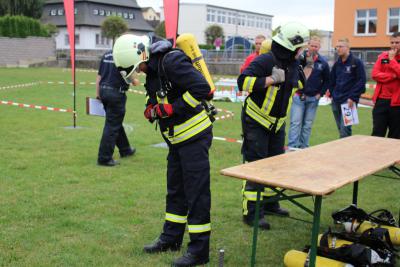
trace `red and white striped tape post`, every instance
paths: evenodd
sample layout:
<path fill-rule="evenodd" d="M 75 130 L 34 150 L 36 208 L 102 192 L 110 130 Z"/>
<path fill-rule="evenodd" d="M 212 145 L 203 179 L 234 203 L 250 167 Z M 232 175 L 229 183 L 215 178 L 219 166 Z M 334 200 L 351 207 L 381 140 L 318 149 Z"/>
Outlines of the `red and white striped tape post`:
<path fill-rule="evenodd" d="M 28 104 L 19 103 L 11 101 L 0 100 L 0 104 L 6 105 L 10 105 L 19 107 L 24 108 L 28 108 L 44 110 L 58 112 L 62 112 L 73 113 L 75 112 L 71 109 L 66 109 L 50 107 L 38 105 Z"/>

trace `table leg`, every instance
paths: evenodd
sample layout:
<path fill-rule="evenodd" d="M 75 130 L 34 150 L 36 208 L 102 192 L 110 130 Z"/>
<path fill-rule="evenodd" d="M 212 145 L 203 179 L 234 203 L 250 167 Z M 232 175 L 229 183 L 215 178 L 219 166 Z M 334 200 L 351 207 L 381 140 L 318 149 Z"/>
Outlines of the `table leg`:
<path fill-rule="evenodd" d="M 254 222 L 253 231 L 253 239 L 252 250 L 251 263 L 251 267 L 254 267 L 255 265 L 256 252 L 257 244 L 258 228 L 259 220 L 260 206 L 261 190 L 262 190 L 261 186 L 258 186 L 257 189 L 257 195 L 256 206 Z"/>
<path fill-rule="evenodd" d="M 315 267 L 316 265 L 317 248 L 318 238 L 320 223 L 320 217 L 322 200 L 322 196 L 316 196 L 315 198 L 314 209 L 314 213 L 313 224 L 311 242 L 311 247 L 310 256 L 309 267 Z"/>
<path fill-rule="evenodd" d="M 353 201 L 352 203 L 357 206 L 358 190 L 358 181 L 357 181 L 353 183 Z"/>

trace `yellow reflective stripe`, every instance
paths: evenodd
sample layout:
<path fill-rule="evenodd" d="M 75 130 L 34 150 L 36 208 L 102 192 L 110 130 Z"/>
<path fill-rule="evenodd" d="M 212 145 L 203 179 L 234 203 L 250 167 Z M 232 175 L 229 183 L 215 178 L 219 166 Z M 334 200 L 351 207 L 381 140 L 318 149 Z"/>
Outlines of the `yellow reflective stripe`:
<path fill-rule="evenodd" d="M 167 97 L 161 98 L 160 99 L 157 95 L 157 103 L 162 104 L 166 104 L 170 103 L 168 102 L 168 98 Z"/>
<path fill-rule="evenodd" d="M 303 83 L 299 80 L 298 81 L 298 87 L 299 89 L 303 89 L 304 87 Z"/>
<path fill-rule="evenodd" d="M 245 188 L 247 180 L 243 180 L 242 186 L 242 190 L 241 190 L 243 198 L 242 207 L 243 211 L 243 215 L 248 215 L 247 203 L 248 201 L 246 197 L 244 197 Z"/>
<path fill-rule="evenodd" d="M 279 89 L 279 87 L 273 86 L 269 86 L 267 91 L 266 93 L 266 97 L 263 104 L 263 113 L 265 114 L 269 114 L 273 106 L 275 101 L 276 95 Z"/>
<path fill-rule="evenodd" d="M 250 94 L 253 90 L 254 84 L 256 80 L 256 77 L 246 77 L 244 81 L 242 89 L 245 91 L 248 91 Z"/>
<path fill-rule="evenodd" d="M 258 106 L 250 99 L 252 98 L 248 98 L 247 100 L 247 104 L 246 113 L 248 115 L 256 121 L 263 126 L 269 130 L 276 120 L 276 118 L 268 115 L 269 114 L 262 113 L 262 112 Z M 276 132 L 281 128 L 283 124 L 286 120 L 286 115 L 285 117 L 278 119 L 276 130 Z"/>
<path fill-rule="evenodd" d="M 206 129 L 207 128 L 212 125 L 212 124 L 208 116 L 204 110 L 192 118 L 181 124 L 174 127 L 174 136 L 170 137 L 168 134 L 168 130 L 163 132 L 164 136 L 168 138 L 169 141 L 173 144 L 174 144 L 185 141 Z"/>
<path fill-rule="evenodd" d="M 244 198 L 245 198 L 249 201 L 257 201 L 257 192 L 255 191 L 244 191 L 243 194 Z M 260 195 L 260 200 L 264 199 L 263 198 L 263 194 Z"/>
<path fill-rule="evenodd" d="M 192 107 L 194 108 L 201 103 L 199 102 L 201 101 L 196 100 L 189 92 L 187 92 L 182 96 L 184 101 Z"/>
<path fill-rule="evenodd" d="M 172 222 L 185 224 L 187 221 L 187 216 L 183 216 L 170 213 L 166 213 L 165 219 L 166 221 L 170 221 Z"/>
<path fill-rule="evenodd" d="M 201 233 L 211 231 L 211 225 L 209 222 L 208 224 L 196 225 L 188 225 L 189 234 L 190 233 Z"/>

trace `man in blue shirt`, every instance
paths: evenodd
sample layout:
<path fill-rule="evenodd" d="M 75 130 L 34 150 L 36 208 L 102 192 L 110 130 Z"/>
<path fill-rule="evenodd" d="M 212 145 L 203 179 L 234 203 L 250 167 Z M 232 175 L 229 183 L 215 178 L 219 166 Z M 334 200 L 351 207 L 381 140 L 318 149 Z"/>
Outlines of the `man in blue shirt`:
<path fill-rule="evenodd" d="M 345 126 L 343 120 L 341 108 L 342 104 L 347 103 L 349 108 L 351 108 L 358 103 L 361 94 L 365 92 L 366 76 L 364 65 L 362 61 L 350 52 L 349 41 L 346 37 L 342 39 L 339 39 L 335 48 L 339 57 L 333 66 L 330 75 L 330 85 L 329 87 L 332 98 L 332 109 L 340 136 L 340 138 L 351 136 L 352 132 L 351 126 Z"/>
<path fill-rule="evenodd" d="M 129 84 L 124 80 L 114 63 L 112 51 L 108 51 L 103 56 L 101 60 L 96 81 L 96 98 L 102 101 L 106 114 L 105 123 L 98 153 L 98 165 L 111 167 L 120 164 L 113 159 L 114 148 L 117 146 L 121 157 L 126 157 L 131 156 L 135 153 L 135 149 L 130 147 L 123 125 L 122 125 L 125 114 L 125 107 L 127 98 L 125 93 L 129 88 Z"/>
<path fill-rule="evenodd" d="M 316 113 L 320 97 L 324 95 L 329 85 L 329 66 L 325 59 L 318 53 L 320 46 L 320 38 L 316 36 L 312 36 L 308 44 L 308 50 L 304 52 L 300 62 L 304 69 L 304 73 L 307 81 L 304 89 L 297 91 L 293 97 L 293 101 L 290 116 L 290 124 L 288 140 L 288 148 L 305 148 L 309 146 L 309 141 L 312 126 Z"/>

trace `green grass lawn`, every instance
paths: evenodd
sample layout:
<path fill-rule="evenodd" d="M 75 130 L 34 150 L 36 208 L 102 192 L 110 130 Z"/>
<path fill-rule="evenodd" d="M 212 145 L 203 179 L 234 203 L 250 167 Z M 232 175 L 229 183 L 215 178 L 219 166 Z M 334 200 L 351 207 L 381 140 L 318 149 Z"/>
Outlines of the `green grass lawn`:
<path fill-rule="evenodd" d="M 113 168 L 100 167 L 96 165 L 98 147 L 104 122 L 104 118 L 85 115 L 85 96 L 95 96 L 95 85 L 77 85 L 77 129 L 65 128 L 73 123 L 71 114 L 0 105 L 0 266 L 166 266 L 183 252 L 148 255 L 142 252 L 143 245 L 153 241 L 160 234 L 164 217 L 166 186 L 166 149 L 151 146 L 163 141 L 159 132 L 143 118 L 144 95 L 129 93 L 125 123 L 129 140 L 137 148 L 137 154 L 133 157 L 121 160 L 121 165 Z M 241 163 L 240 144 L 214 140 L 210 153 L 211 163 L 212 217 L 211 266 L 218 266 L 218 249 L 225 248 L 225 266 L 248 266 L 250 261 L 252 234 L 252 229 L 242 224 L 241 205 L 241 191 L 242 181 L 220 175 L 219 170 Z M 72 108 L 72 85 L 49 85 L 46 81 L 71 81 L 71 73 L 62 69 L 35 68 L 31 69 L 0 69 L 0 88 L 5 86 L 40 81 L 37 85 L 19 88 L 0 89 L 0 100 L 62 108 Z M 283 266 L 283 256 L 289 249 L 301 249 L 310 242 L 311 224 L 284 218 L 268 217 L 273 230 L 260 233 L 257 254 L 258 266 Z M 399 205 L 398 194 L 399 184 L 392 180 L 372 176 L 360 182 L 359 205 L 368 211 L 384 207 L 398 214 Z M 311 146 L 337 139 L 338 134 L 329 105 L 319 108 L 311 139 Z M 241 130 L 240 119 L 241 104 L 217 102 L 216 107 L 233 111 L 234 118 L 214 122 L 214 136 L 240 139 Z M 352 186 L 347 186 L 324 199 L 322 206 L 321 231 L 325 230 L 332 222 L 330 213 L 349 204 L 352 198 Z M 353 128 L 354 134 L 370 135 L 371 131 L 371 109 L 360 108 L 359 114 L 361 123 Z M 283 206 L 290 209 L 292 216 L 308 220 L 312 219 L 308 214 L 285 202 Z M 96 73 L 77 72 L 77 82 L 95 82 Z M 299 200 L 308 207 L 313 207 L 312 199 Z M 311 168 L 319 162 L 304 162 Z M 394 176 L 387 170 L 381 173 Z M 114 158 L 119 159 L 117 151 Z"/>

